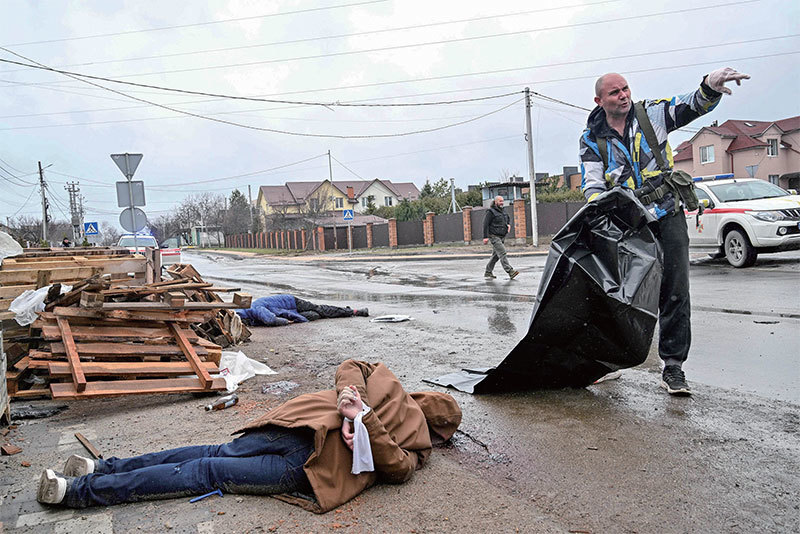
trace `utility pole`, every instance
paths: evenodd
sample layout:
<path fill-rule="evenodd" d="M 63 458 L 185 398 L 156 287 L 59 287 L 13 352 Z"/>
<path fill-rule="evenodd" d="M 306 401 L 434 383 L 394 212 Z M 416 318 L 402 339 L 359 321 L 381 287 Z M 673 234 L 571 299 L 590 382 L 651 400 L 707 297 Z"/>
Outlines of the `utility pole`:
<path fill-rule="evenodd" d="M 73 237 L 73 243 L 77 245 L 81 237 L 81 207 L 79 207 L 80 194 L 79 182 L 68 182 L 65 188 L 69 194 L 69 204 Z"/>
<path fill-rule="evenodd" d="M 538 246 L 538 235 L 537 212 L 536 200 L 535 179 L 534 160 L 532 140 L 531 115 L 531 107 L 530 90 L 527 86 L 525 89 L 526 119 L 526 131 L 527 149 L 530 183 L 531 217 L 532 225 L 532 242 L 535 247 Z"/>
<path fill-rule="evenodd" d="M 48 202 L 46 196 L 46 188 L 43 175 L 43 171 L 42 166 L 39 160 L 38 165 L 40 181 L 40 187 L 42 210 L 42 241 L 47 241 L 48 239 L 47 229 L 48 219 Z"/>
<path fill-rule="evenodd" d="M 461 211 L 460 206 L 457 204 L 455 194 L 454 178 L 450 178 L 451 190 L 451 202 L 450 209 L 451 213 L 456 213 Z"/>
<path fill-rule="evenodd" d="M 336 223 L 336 216 L 335 203 L 333 209 L 333 227 L 334 245 L 334 249 L 338 249 L 338 243 Z M 329 172 L 330 183 L 332 187 L 333 185 L 332 167 L 331 160 L 331 155 L 330 150 L 328 150 Z"/>
<path fill-rule="evenodd" d="M 253 217 L 253 206 L 252 199 L 251 186 L 252 185 L 248 184 L 249 207 L 250 219 L 250 229 L 249 233 L 252 233 L 254 224 Z"/>

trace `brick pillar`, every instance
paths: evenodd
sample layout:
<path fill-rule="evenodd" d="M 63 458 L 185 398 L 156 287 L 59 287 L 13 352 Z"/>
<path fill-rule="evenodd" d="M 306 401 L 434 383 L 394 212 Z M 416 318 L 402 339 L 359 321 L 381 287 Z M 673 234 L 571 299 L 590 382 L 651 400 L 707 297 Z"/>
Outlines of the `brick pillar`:
<path fill-rule="evenodd" d="M 273 248 L 278 249 L 279 247 L 279 241 L 278 236 L 279 232 L 276 230 L 272 232 L 273 236 Z"/>
<path fill-rule="evenodd" d="M 390 218 L 388 221 L 389 240 L 389 244 L 390 248 L 398 248 L 397 226 L 397 222 L 396 218 Z"/>
<path fill-rule="evenodd" d="M 514 233 L 517 243 L 523 244 L 526 243 L 526 234 L 525 199 L 518 199 L 513 201 L 514 227 Z"/>
<path fill-rule="evenodd" d="M 367 248 L 369 249 L 373 248 L 373 223 L 367 223 L 366 226 L 366 234 Z"/>
<path fill-rule="evenodd" d="M 304 250 L 306 249 L 307 239 L 307 232 L 305 228 L 301 229 L 301 249 Z"/>
<path fill-rule="evenodd" d="M 318 242 L 318 247 L 320 251 L 325 251 L 326 247 L 324 235 L 324 229 L 321 225 L 317 228 Z"/>
<path fill-rule="evenodd" d="M 435 212 L 427 212 L 426 217 L 423 221 L 423 230 L 424 244 L 428 246 L 432 246 L 434 242 L 434 220 Z"/>
<path fill-rule="evenodd" d="M 472 221 L 471 223 L 472 207 L 468 206 L 463 208 L 462 215 L 462 223 L 464 239 L 464 243 L 468 245 L 472 240 Z"/>
<path fill-rule="evenodd" d="M 300 243 L 299 234 L 299 230 L 294 230 L 294 247 L 295 249 L 299 249 L 300 248 L 299 241 Z"/>

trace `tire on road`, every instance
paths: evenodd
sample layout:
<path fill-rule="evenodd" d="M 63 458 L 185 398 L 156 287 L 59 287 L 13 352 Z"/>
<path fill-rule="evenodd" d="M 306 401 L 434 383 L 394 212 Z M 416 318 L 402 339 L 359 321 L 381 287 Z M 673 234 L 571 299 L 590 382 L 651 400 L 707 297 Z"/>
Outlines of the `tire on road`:
<path fill-rule="evenodd" d="M 742 268 L 751 266 L 755 264 L 757 257 L 757 253 L 755 249 L 751 244 L 745 232 L 740 229 L 734 229 L 726 234 L 724 242 L 724 251 L 727 261 L 733 266 L 737 268 Z"/>

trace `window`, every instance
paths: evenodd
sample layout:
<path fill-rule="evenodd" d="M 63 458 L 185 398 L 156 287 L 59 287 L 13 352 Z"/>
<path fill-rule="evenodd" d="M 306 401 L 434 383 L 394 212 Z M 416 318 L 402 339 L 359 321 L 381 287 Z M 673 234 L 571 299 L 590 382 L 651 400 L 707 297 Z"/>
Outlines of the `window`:
<path fill-rule="evenodd" d="M 714 145 L 704 146 L 700 147 L 700 164 L 712 163 L 715 161 L 714 152 Z"/>
<path fill-rule="evenodd" d="M 768 178 L 770 183 L 775 185 L 779 185 L 779 176 L 781 175 L 775 174 L 770 174 Z"/>
<path fill-rule="evenodd" d="M 368 197 L 363 197 L 362 196 L 361 201 L 362 208 L 367 208 L 368 206 L 369 201 Z"/>
<path fill-rule="evenodd" d="M 335 209 L 342 209 L 343 207 L 344 199 L 340 197 L 338 197 L 334 199 Z"/>
<path fill-rule="evenodd" d="M 319 199 L 317 198 L 312 198 L 308 200 L 309 204 L 309 208 L 313 211 L 317 211 L 319 208 Z"/>
<path fill-rule="evenodd" d="M 393 204 L 393 198 L 390 196 L 385 196 L 384 199 L 384 205 L 388 207 L 392 206 Z"/>
<path fill-rule="evenodd" d="M 768 139 L 767 156 L 773 157 L 778 156 L 778 139 Z"/>

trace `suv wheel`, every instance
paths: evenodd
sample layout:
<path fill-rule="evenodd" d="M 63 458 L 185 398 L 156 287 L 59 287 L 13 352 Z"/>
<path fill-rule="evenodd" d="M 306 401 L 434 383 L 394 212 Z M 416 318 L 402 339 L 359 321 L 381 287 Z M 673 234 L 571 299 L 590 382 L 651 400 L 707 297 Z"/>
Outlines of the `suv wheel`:
<path fill-rule="evenodd" d="M 740 268 L 752 266 L 756 261 L 757 253 L 744 232 L 738 229 L 732 230 L 726 235 L 724 243 L 724 251 L 728 262 L 735 267 Z"/>

